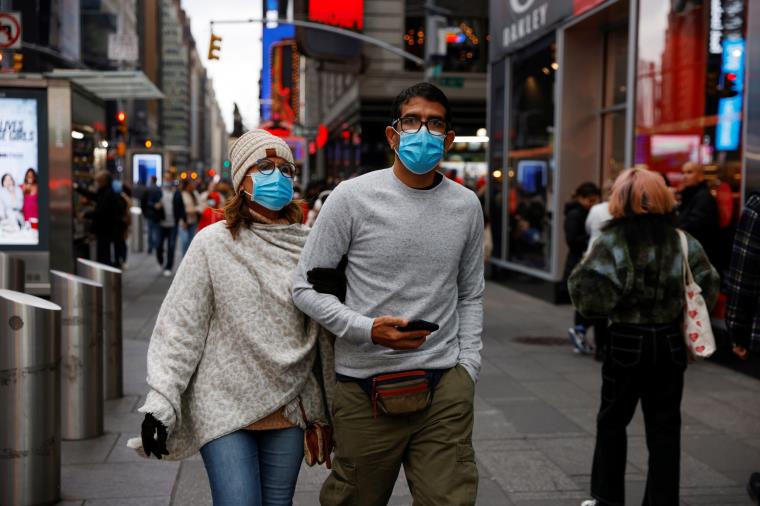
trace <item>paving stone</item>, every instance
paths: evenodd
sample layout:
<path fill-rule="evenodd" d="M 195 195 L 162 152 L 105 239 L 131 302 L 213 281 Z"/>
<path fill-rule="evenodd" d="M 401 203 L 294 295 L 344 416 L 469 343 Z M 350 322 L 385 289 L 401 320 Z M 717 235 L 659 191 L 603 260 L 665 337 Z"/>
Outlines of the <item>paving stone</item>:
<path fill-rule="evenodd" d="M 161 497 L 145 497 L 128 499 L 130 498 L 114 498 L 89 500 L 85 501 L 84 506 L 170 506 L 171 502 L 171 496 L 163 496 Z M 211 506 L 211 502 L 207 504 Z"/>
<path fill-rule="evenodd" d="M 598 410 L 600 400 L 584 391 L 575 385 L 565 380 L 560 381 L 545 381 L 537 382 L 527 381 L 523 383 L 527 389 L 535 394 L 540 398 L 553 406 L 558 408 L 567 407 L 573 407 L 584 408 L 593 411 Z"/>
<path fill-rule="evenodd" d="M 178 506 L 212 506 L 212 501 L 211 492 L 207 474 L 204 466 L 202 462 L 195 462 L 185 461 L 181 463 L 175 494 L 172 503 Z"/>
<path fill-rule="evenodd" d="M 481 439 L 490 440 L 502 438 L 508 435 L 516 436 L 518 433 L 514 426 L 506 420 L 502 412 L 497 409 L 484 409 L 478 411 L 474 419 L 473 440 L 477 440 Z"/>
<path fill-rule="evenodd" d="M 66 499 L 99 499 L 170 496 L 179 470 L 179 462 L 145 462 L 143 463 L 111 463 L 72 465 L 62 466 L 61 474 L 62 496 Z"/>
<path fill-rule="evenodd" d="M 139 436 L 139 428 L 132 433 L 125 433 L 119 434 L 119 437 L 108 456 L 107 462 L 111 463 L 126 462 L 142 463 L 149 462 L 155 462 L 158 460 L 154 458 L 147 459 L 138 455 L 135 450 L 127 447 L 127 441 L 133 437 Z"/>
<path fill-rule="evenodd" d="M 592 464 L 594 450 L 595 438 L 583 437 L 582 438 L 562 439 L 552 439 L 536 440 L 534 443 L 539 450 L 568 475 L 585 475 L 590 473 Z"/>
<path fill-rule="evenodd" d="M 750 473 L 760 468 L 760 450 L 726 435 L 715 434 L 706 436 L 698 435 L 690 435 L 682 437 L 682 447 L 684 451 L 740 484 L 745 483 Z"/>
<path fill-rule="evenodd" d="M 105 462 L 108 455 L 111 451 L 119 434 L 107 433 L 100 437 L 75 441 L 62 441 L 61 446 L 61 461 L 62 465 L 75 464 L 100 463 Z"/>
<path fill-rule="evenodd" d="M 140 433 L 142 422 L 145 416 L 144 414 L 137 412 L 133 412 L 129 413 L 113 413 L 105 415 L 104 420 L 104 424 L 106 432 L 113 432 L 126 433 L 131 435 L 130 437 L 139 435 Z"/>
<path fill-rule="evenodd" d="M 484 479 L 482 478 L 479 480 L 476 504 L 486 506 L 495 505 L 504 506 L 512 506 L 513 504 L 506 493 L 499 485 L 498 481 L 494 478 Z"/>
<path fill-rule="evenodd" d="M 530 492 L 539 491 L 554 491 L 558 490 L 577 491 L 578 487 L 564 472 L 541 453 L 534 451 L 503 452 L 481 452 L 477 458 L 498 482 L 502 489 L 510 493 L 522 491 Z"/>
<path fill-rule="evenodd" d="M 478 396 L 488 400 L 528 400 L 535 399 L 536 395 L 528 390 L 519 382 L 508 377 L 505 378 L 503 372 L 498 376 L 485 376 L 481 375 L 476 387 L 476 392 Z"/>
<path fill-rule="evenodd" d="M 57 503 L 56 502 L 54 506 L 82 506 L 84 503 L 84 501 L 61 501 Z"/>
<path fill-rule="evenodd" d="M 559 433 L 581 433 L 585 430 L 566 417 L 557 409 L 543 401 L 516 401 L 512 402 L 498 401 L 492 401 L 493 405 L 501 411 L 507 423 L 513 426 L 518 432 L 528 434 Z"/>
<path fill-rule="evenodd" d="M 139 397 L 136 395 L 131 395 L 120 398 L 104 401 L 104 414 L 111 414 L 128 413 L 134 411 Z"/>
<path fill-rule="evenodd" d="M 296 489 L 298 491 L 316 491 L 318 493 L 321 489 L 322 485 L 331 472 L 323 466 L 314 466 L 310 467 L 303 463 L 301 468 Z"/>

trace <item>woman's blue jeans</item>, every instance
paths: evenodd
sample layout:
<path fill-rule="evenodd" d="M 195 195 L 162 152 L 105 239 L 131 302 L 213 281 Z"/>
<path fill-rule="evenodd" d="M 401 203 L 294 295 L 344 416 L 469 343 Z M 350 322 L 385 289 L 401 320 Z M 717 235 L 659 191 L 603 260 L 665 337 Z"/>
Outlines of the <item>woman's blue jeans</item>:
<path fill-rule="evenodd" d="M 284 429 L 259 431 L 240 430 L 214 440 L 203 446 L 200 451 L 207 471 L 211 488 L 214 506 L 291 506 L 297 480 L 304 454 L 303 441 L 303 429 L 296 427 Z"/>

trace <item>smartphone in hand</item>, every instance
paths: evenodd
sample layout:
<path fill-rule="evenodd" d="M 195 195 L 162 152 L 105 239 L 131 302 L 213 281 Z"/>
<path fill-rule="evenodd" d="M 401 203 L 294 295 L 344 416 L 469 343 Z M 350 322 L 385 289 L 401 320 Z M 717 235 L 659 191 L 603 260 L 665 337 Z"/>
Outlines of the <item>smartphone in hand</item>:
<path fill-rule="evenodd" d="M 406 326 L 402 327 L 398 327 L 397 330 L 401 332 L 407 332 L 424 330 L 432 333 L 439 329 L 439 325 L 421 319 L 410 321 Z"/>

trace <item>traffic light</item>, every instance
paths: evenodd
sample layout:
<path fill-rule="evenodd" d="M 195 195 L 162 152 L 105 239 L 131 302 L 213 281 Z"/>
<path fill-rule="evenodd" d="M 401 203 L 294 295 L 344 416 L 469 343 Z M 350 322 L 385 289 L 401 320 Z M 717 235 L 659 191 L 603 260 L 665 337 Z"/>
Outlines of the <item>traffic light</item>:
<path fill-rule="evenodd" d="M 215 169 L 211 168 L 209 169 L 208 169 L 207 173 L 209 177 L 213 177 L 217 174 L 216 173 Z"/>
<path fill-rule="evenodd" d="M 230 160 L 224 160 L 223 163 L 223 168 L 229 170 L 231 166 L 231 164 Z"/>
<path fill-rule="evenodd" d="M 123 111 L 119 111 L 116 116 L 117 124 L 117 130 L 122 134 L 126 136 L 128 128 L 127 127 L 127 114 Z"/>
<path fill-rule="evenodd" d="M 151 139 L 146 139 L 144 143 L 145 148 L 149 149 L 151 148 L 153 144 Z"/>
<path fill-rule="evenodd" d="M 718 90 L 718 96 L 721 98 L 731 98 L 736 96 L 739 94 L 739 90 L 737 88 L 737 73 L 729 72 L 724 75 L 724 77 L 722 86 Z"/>
<path fill-rule="evenodd" d="M 22 53 L 18 52 L 14 52 L 13 55 L 13 70 L 16 72 L 21 72 L 23 68 L 23 61 L 24 57 Z"/>
<path fill-rule="evenodd" d="M 208 54 L 208 60 L 219 60 L 218 52 L 221 48 L 222 37 L 218 36 L 211 32 Z"/>

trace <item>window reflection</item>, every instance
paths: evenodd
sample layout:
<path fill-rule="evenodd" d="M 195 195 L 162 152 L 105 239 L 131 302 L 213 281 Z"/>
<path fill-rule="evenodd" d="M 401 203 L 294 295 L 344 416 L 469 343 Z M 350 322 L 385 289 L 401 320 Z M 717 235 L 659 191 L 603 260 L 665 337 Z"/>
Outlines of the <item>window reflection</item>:
<path fill-rule="evenodd" d="M 508 260 L 529 267 L 546 271 L 550 270 L 551 240 L 551 207 L 553 187 L 554 91 L 555 77 L 558 66 L 555 55 L 555 45 L 552 37 L 513 57 L 510 105 L 509 153 L 506 174 L 509 190 L 508 201 L 509 233 Z"/>

